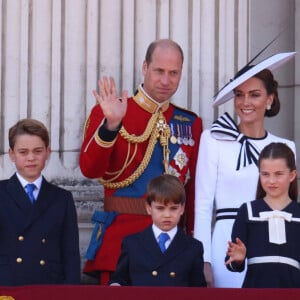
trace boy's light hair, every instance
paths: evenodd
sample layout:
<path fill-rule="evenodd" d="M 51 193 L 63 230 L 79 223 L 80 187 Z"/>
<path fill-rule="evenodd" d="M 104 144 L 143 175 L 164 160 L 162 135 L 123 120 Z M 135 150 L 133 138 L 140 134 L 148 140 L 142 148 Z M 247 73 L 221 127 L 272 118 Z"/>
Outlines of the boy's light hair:
<path fill-rule="evenodd" d="M 13 126 L 9 129 L 8 137 L 9 141 L 9 148 L 14 149 L 15 144 L 17 136 L 26 134 L 31 135 L 37 136 L 41 138 L 47 148 L 48 147 L 50 142 L 48 130 L 47 129 L 43 123 L 37 120 L 33 119 L 21 119 Z"/>
<path fill-rule="evenodd" d="M 160 202 L 166 204 L 170 203 L 179 204 L 184 204 L 186 200 L 186 196 L 184 187 L 181 181 L 177 177 L 167 174 L 165 174 L 154 178 L 148 183 L 147 190 L 147 196 L 146 201 L 150 206 L 153 201 Z"/>

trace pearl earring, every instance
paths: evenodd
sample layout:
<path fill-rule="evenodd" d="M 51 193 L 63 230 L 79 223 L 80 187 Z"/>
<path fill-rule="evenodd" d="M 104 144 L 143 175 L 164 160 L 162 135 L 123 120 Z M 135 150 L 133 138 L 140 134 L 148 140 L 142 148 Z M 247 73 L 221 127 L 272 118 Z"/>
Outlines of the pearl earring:
<path fill-rule="evenodd" d="M 271 105 L 268 105 L 266 109 L 269 110 L 271 109 Z"/>

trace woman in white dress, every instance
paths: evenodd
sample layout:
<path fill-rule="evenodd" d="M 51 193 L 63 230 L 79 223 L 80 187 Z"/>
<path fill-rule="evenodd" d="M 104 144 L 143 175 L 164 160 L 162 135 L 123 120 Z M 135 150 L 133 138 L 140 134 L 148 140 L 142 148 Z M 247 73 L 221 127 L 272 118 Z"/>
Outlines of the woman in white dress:
<path fill-rule="evenodd" d="M 219 105 L 234 97 L 234 103 L 235 111 L 240 120 L 238 126 L 227 112 L 214 122 L 210 130 L 206 130 L 202 133 L 198 157 L 196 177 L 195 221 L 194 232 L 194 237 L 202 241 L 204 248 L 204 259 L 205 263 L 204 270 L 208 286 L 213 287 L 228 287 L 232 288 L 241 287 L 244 277 L 244 273 L 232 273 L 226 267 L 224 261 L 224 255 L 227 249 L 227 243 L 231 238 L 231 231 L 238 208 L 245 202 L 254 200 L 258 179 L 257 159 L 261 150 L 268 144 L 272 142 L 282 142 L 287 144 L 296 155 L 294 142 L 279 137 L 272 134 L 265 129 L 264 121 L 265 117 L 273 117 L 279 113 L 280 105 L 277 89 L 278 85 L 273 76 L 271 70 L 293 57 L 295 53 L 281 53 L 254 66 L 248 66 L 236 74 L 235 79 L 221 90 L 214 101 L 214 105 Z"/>

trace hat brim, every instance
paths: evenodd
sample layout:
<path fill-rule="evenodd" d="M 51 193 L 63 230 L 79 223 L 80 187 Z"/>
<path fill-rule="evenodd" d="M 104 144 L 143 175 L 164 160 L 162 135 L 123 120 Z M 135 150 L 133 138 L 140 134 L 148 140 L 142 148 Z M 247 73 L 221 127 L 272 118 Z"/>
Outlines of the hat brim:
<path fill-rule="evenodd" d="M 233 90 L 238 86 L 261 71 L 268 68 L 271 72 L 288 61 L 295 56 L 296 52 L 287 52 L 285 53 L 280 53 L 272 56 L 268 58 L 257 64 L 247 71 L 235 79 L 230 82 L 222 89 L 219 92 L 216 96 L 213 102 L 213 108 L 226 102 L 234 97 L 234 93 Z"/>

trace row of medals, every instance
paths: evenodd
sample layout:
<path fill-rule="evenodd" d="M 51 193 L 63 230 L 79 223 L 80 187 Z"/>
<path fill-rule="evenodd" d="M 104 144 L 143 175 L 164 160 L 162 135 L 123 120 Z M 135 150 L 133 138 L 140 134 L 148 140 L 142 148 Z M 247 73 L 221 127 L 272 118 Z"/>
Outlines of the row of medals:
<path fill-rule="evenodd" d="M 192 137 L 192 129 L 191 125 L 181 124 L 175 124 L 171 123 L 170 125 L 171 133 L 170 142 L 173 144 L 177 144 L 181 145 L 181 144 L 190 146 L 194 146 L 195 142 L 193 138 Z"/>

